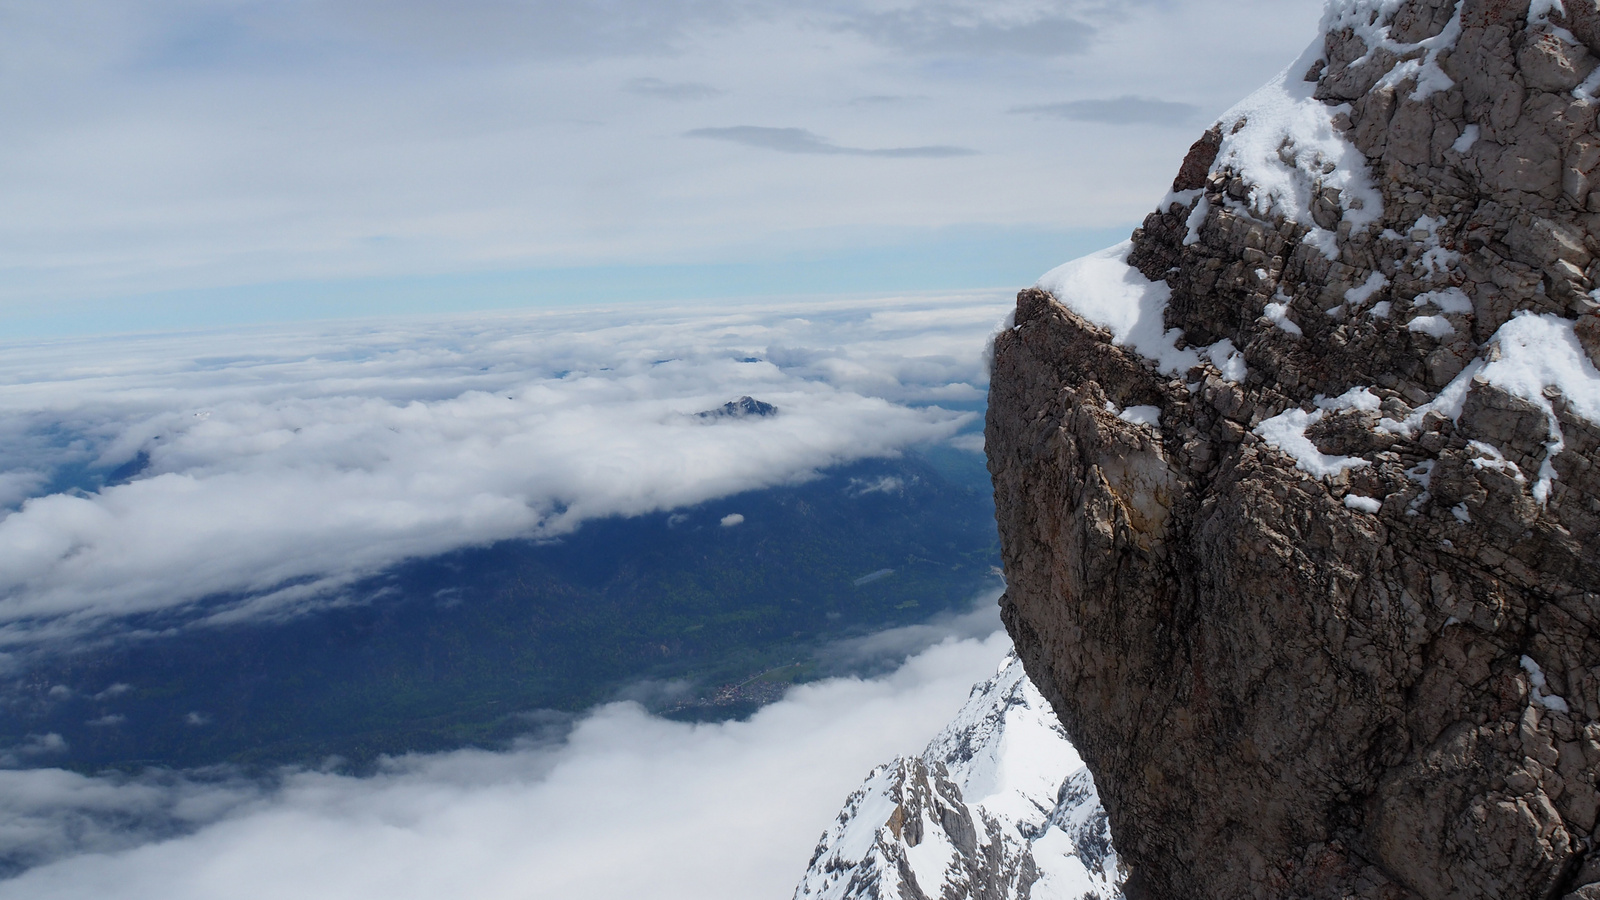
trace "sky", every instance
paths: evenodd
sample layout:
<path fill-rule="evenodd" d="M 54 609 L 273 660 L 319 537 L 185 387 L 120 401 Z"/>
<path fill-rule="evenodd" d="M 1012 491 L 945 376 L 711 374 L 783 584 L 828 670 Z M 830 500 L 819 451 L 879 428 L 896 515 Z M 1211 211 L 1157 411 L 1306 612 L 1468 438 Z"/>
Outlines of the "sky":
<path fill-rule="evenodd" d="M 82 641 L 156 619 L 202 640 L 207 624 L 305 614 L 339 598 L 340 587 L 403 560 L 511 538 L 560 535 L 598 517 L 666 510 L 805 479 L 829 466 L 936 444 L 980 454 L 987 343 L 1021 289 L 1061 262 L 1121 241 L 1166 191 L 1185 151 L 1213 119 L 1297 57 L 1315 31 L 1317 0 L 599 0 L 389 0 L 0 0 L 0 473 L 0 661 L 51 640 Z M 530 729 L 514 746 L 395 758 L 371 778 L 295 768 L 264 784 L 227 771 L 84 775 L 45 767 L 60 738 L 42 734 L 0 751 L 0 850 L 32 856 L 39 866 L 0 885 L 0 897 L 633 897 L 786 898 L 824 828 L 872 765 L 921 748 L 1007 650 L 988 596 L 972 615 L 878 635 L 833 652 L 905 663 L 879 679 L 838 678 L 800 687 L 745 722 L 682 725 L 622 702 Z M 776 418 L 709 421 L 694 416 L 746 394 L 779 407 Z"/>
<path fill-rule="evenodd" d="M 141 0 L 0 0 L 0 338 L 134 331 L 312 318 L 553 305 L 1020 287 L 1056 264 L 1124 237 L 1164 192 L 1185 149 L 1216 116 L 1295 57 L 1313 32 L 1317 0 L 747 0 L 458 0 Z"/>

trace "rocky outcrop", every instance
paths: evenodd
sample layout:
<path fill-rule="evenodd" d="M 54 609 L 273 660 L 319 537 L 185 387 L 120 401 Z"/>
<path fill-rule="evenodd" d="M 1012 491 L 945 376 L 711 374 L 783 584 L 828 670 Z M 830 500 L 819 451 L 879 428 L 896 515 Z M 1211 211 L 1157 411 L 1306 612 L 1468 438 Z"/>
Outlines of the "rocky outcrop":
<path fill-rule="evenodd" d="M 997 335 L 986 436 L 1008 583 L 1001 610 L 1029 673 L 1051 702 L 1098 783 L 1133 898 L 1599 898 L 1600 638 L 1600 326 L 1593 290 L 1600 279 L 1600 5 L 1593 0 L 1333 0 L 1314 48 L 1283 76 L 1229 113 L 1194 146 L 1169 194 L 1128 244 L 1060 268 L 1019 296 L 1014 323 Z"/>
<path fill-rule="evenodd" d="M 822 838 L 795 894 L 796 900 L 1119 900 L 1121 876 L 1094 784 L 1044 700 L 1012 654 L 993 678 L 976 686 L 961 711 L 918 757 L 904 757 L 875 769 L 847 801 L 838 818 Z"/>

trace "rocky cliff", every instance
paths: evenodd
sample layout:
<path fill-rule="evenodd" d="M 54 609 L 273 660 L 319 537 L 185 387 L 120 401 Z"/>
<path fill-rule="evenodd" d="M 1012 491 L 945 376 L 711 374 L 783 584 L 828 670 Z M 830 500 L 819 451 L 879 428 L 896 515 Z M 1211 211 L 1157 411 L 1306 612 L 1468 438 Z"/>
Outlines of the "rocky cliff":
<path fill-rule="evenodd" d="M 1192 147 L 1169 194 L 1127 244 L 1057 269 L 1019 297 L 1014 322 L 996 337 L 987 436 L 1008 585 L 1001 609 L 1029 674 L 1052 704 L 1098 783 L 1132 897 L 1600 898 L 1600 849 L 1595 848 L 1600 728 L 1600 326 L 1594 290 L 1600 279 L 1600 2 L 1581 0 L 1331 0 L 1317 41 L 1285 74 L 1228 113 Z"/>
<path fill-rule="evenodd" d="M 1118 864 L 1094 783 L 1042 696 L 1028 680 L 1019 661 L 1012 654 L 993 678 L 976 686 L 957 717 L 916 757 L 904 757 L 877 768 L 849 798 L 834 824 L 825 832 L 794 895 L 800 900 L 1122 900 Z"/>

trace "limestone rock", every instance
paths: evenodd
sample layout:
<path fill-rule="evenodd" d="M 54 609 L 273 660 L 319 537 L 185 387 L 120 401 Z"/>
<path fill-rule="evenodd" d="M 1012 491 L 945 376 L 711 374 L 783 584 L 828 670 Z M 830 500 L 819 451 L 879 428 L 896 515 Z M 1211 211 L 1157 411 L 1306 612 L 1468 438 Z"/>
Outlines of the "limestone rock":
<path fill-rule="evenodd" d="M 1115 255 L 1061 269 L 1019 296 L 1014 326 L 996 337 L 986 437 L 1008 586 L 1001 610 L 1022 659 L 1095 776 L 1133 898 L 1543 898 L 1600 896 L 1600 323 L 1593 296 L 1600 270 L 1597 110 L 1600 4 L 1491 0 L 1334 0 L 1320 51 L 1230 113 L 1189 152 L 1171 196 Z"/>

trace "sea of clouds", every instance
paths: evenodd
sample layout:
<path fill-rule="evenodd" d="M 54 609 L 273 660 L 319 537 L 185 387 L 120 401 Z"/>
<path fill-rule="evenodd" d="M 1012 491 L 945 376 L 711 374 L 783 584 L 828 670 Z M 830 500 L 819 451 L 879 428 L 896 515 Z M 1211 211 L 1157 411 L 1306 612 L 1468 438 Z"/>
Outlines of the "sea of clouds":
<path fill-rule="evenodd" d="M 555 538 L 597 517 L 642 514 L 805 479 L 832 465 L 939 444 L 981 453 L 978 413 L 987 388 L 985 341 L 1007 312 L 1008 297 L 985 294 L 740 307 L 582 309 L 404 321 L 314 323 L 233 332 L 149 335 L 9 346 L 0 355 L 0 628 L 12 652 L 112 636 L 134 627 L 204 628 L 208 622 L 289 616 L 340 601 L 340 586 L 406 559 L 509 538 Z M 526 735 L 508 747 L 393 757 L 365 778 L 341 773 L 338 762 L 256 776 L 228 768 L 89 775 L 42 767 L 54 736 L 37 736 L 0 754 L 0 870 L 0 898 L 13 897 L 782 897 L 790 894 L 817 837 L 871 766 L 922 745 L 960 705 L 972 683 L 988 676 L 1008 646 L 987 596 L 976 612 L 836 643 L 821 653 L 824 671 L 878 672 L 803 685 L 745 721 L 693 725 L 654 717 L 636 702 L 615 702 L 578 717 L 530 715 Z M 745 394 L 778 407 L 773 417 L 697 417 Z"/>
<path fill-rule="evenodd" d="M 286 615 L 337 600 L 340 587 L 400 561 L 505 539 L 555 537 L 597 517 L 643 514 L 806 479 L 821 468 L 940 441 L 981 452 L 976 412 L 986 392 L 985 339 L 1004 315 L 1007 299 L 990 294 L 737 308 L 583 310 L 373 323 L 345 322 L 226 333 L 177 334 L 8 346 L 0 359 L 0 641 L 12 647 L 117 627 L 138 615 L 141 628 Z M 694 415 L 745 395 L 778 406 L 778 416 L 707 420 Z"/>
<path fill-rule="evenodd" d="M 305 769 L 284 770 L 268 783 L 219 772 L 88 777 L 60 770 L 0 771 L 0 853 L 34 867 L 0 884 L 0 899 L 92 898 L 138 900 L 327 898 L 331 900 L 401 900 L 454 897 L 697 900 L 789 898 L 818 838 L 871 767 L 919 749 L 959 709 L 973 683 L 990 676 L 1010 646 L 991 607 L 946 625 L 946 637 L 877 679 L 837 678 L 802 686 L 745 721 L 689 725 L 652 716 L 632 702 L 599 707 L 556 736 L 534 734 L 503 751 L 470 750 L 392 758 L 369 778 Z M 920 641 L 921 630 L 880 636 L 879 641 Z"/>

